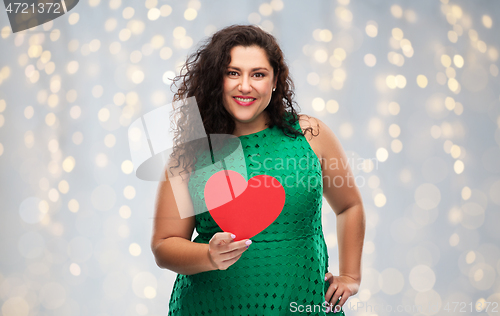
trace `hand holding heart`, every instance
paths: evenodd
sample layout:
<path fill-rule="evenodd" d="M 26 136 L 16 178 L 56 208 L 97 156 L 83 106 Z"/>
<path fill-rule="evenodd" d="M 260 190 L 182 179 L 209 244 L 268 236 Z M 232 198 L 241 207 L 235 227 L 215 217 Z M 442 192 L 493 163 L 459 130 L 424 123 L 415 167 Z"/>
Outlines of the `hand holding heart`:
<path fill-rule="evenodd" d="M 244 251 L 246 251 L 251 243 L 251 240 L 245 239 L 238 241 L 234 241 L 235 235 L 227 232 L 218 232 L 211 238 L 209 242 L 209 246 L 208 255 L 213 266 L 217 270 L 225 270 L 239 259 Z"/>
<path fill-rule="evenodd" d="M 212 175 L 206 183 L 204 191 L 205 202 L 210 213 L 214 220 L 224 232 L 233 232 L 236 236 L 236 241 L 253 237 L 264 230 L 276 220 L 284 207 L 286 196 L 284 188 L 276 178 L 268 175 L 260 175 L 250 178 L 248 183 L 240 173 L 232 170 L 222 170 Z"/>

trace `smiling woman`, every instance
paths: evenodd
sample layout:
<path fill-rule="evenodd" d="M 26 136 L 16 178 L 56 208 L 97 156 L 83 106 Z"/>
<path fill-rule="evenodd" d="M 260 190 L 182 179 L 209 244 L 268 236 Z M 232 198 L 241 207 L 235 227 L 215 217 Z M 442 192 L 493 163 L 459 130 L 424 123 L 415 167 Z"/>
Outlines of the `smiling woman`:
<path fill-rule="evenodd" d="M 281 50 L 274 37 L 256 26 L 236 25 L 218 31 L 187 60 L 183 74 L 175 78 L 173 82 L 181 82 L 173 101 L 195 96 L 206 134 L 229 134 L 237 137 L 245 156 L 236 161 L 228 160 L 226 174 L 205 167 L 214 164 L 214 153 L 201 149 L 193 142 L 182 143 L 179 139 L 188 139 L 193 129 L 188 124 L 192 108 L 180 106 L 176 133 L 181 136 L 174 141 L 173 159 L 177 161 L 175 168 L 184 168 L 190 176 L 183 181 L 174 182 L 168 167 L 165 174 L 167 181 L 159 183 L 151 247 L 158 266 L 178 273 L 169 302 L 169 315 L 291 315 L 307 311 L 309 315 L 322 315 L 333 310 L 335 315 L 343 315 L 342 306 L 350 296 L 357 293 L 361 279 L 360 267 L 364 230 L 364 214 L 358 187 L 333 188 L 324 184 L 323 177 L 353 177 L 349 167 L 330 171 L 323 162 L 336 158 L 345 160 L 346 156 L 333 132 L 321 120 L 296 114 L 292 80 Z M 328 272 L 328 253 L 322 230 L 321 212 L 323 194 L 337 215 L 339 228 L 340 276 L 335 276 Z M 261 227 L 255 233 L 247 235 L 221 229 L 237 221 L 241 224 L 237 227 Z M 178 214 L 181 207 L 196 215 L 184 219 Z M 248 179 L 244 179 L 232 166 L 246 168 Z M 300 163 L 285 168 L 282 161 Z M 183 196 L 182 202 L 174 198 L 174 188 L 177 196 Z M 194 229 L 199 233 L 191 242 Z"/>
<path fill-rule="evenodd" d="M 272 93 L 275 88 L 277 77 L 275 77 L 265 51 L 257 45 L 251 46 L 239 46 L 233 47 L 230 53 L 231 57 L 231 62 L 228 67 L 228 70 L 224 77 L 224 107 L 235 121 L 236 126 L 233 134 L 237 136 L 244 135 L 256 130 L 261 130 L 266 128 L 267 116 L 264 111 L 271 101 Z"/>

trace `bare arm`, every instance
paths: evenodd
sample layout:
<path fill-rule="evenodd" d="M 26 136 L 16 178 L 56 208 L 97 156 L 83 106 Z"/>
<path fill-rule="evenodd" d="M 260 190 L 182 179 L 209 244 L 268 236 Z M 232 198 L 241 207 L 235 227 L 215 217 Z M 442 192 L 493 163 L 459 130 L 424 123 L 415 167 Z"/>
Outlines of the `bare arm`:
<path fill-rule="evenodd" d="M 323 160 L 322 166 L 324 179 L 324 196 L 336 214 L 337 220 L 337 231 L 339 250 L 339 276 L 346 276 L 351 278 L 360 284 L 361 280 L 361 267 L 362 253 L 365 231 L 365 215 L 361 195 L 359 190 L 354 181 L 354 177 L 348 162 L 347 157 L 339 141 L 333 131 L 321 121 L 317 120 L 319 124 L 320 133 L 318 137 L 322 145 L 321 153 Z M 334 161 L 339 162 L 333 168 L 332 165 Z M 342 182 L 333 180 L 342 178 Z"/>
<path fill-rule="evenodd" d="M 187 180 L 182 181 L 177 177 L 171 180 L 159 182 L 155 204 L 155 213 L 151 246 L 157 265 L 161 268 L 168 269 L 180 274 L 189 275 L 212 270 L 217 270 L 209 255 L 209 245 L 201 243 L 192 242 L 191 239 L 195 224 L 195 219 L 193 215 L 185 218 L 181 218 L 178 206 L 182 209 L 183 212 L 190 208 L 192 214 L 192 204 L 187 185 Z M 176 201 L 172 187 L 173 184 L 175 187 L 177 199 L 182 197 L 182 201 Z"/>
<path fill-rule="evenodd" d="M 336 214 L 337 220 L 337 231 L 339 250 L 339 275 L 353 279 L 356 283 L 360 284 L 361 280 L 361 262 L 365 231 L 365 215 L 360 192 L 354 181 L 354 177 L 352 172 L 348 163 L 347 157 L 339 141 L 331 129 L 318 119 L 311 117 L 307 118 L 303 115 L 301 125 L 302 128 L 313 126 L 314 137 L 310 133 L 306 133 L 306 137 L 319 158 L 321 162 L 323 177 L 323 193 L 326 199 Z"/>

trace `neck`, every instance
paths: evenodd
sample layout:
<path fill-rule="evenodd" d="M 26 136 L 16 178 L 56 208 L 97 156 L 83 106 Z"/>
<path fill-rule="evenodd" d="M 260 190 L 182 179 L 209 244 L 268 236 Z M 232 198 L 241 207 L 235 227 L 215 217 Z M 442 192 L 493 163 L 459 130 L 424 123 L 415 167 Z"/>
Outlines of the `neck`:
<path fill-rule="evenodd" d="M 267 128 L 268 127 L 267 123 L 268 121 L 267 112 L 263 111 L 259 117 L 253 121 L 251 122 L 241 122 L 235 121 L 235 129 L 233 133 L 233 135 L 237 136 L 237 137 L 254 133 L 261 131 Z"/>

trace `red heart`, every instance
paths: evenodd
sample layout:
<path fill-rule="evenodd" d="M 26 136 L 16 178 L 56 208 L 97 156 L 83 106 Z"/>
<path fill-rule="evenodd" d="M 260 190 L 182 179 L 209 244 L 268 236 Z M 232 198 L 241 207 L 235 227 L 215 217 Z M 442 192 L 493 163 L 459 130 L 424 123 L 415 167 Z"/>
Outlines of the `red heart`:
<path fill-rule="evenodd" d="M 205 202 L 210 213 L 216 222 L 223 231 L 232 233 L 236 235 L 235 241 L 253 237 L 265 229 L 275 221 L 282 211 L 286 197 L 284 188 L 276 178 L 266 175 L 259 175 L 252 178 L 247 183 L 241 174 L 232 170 L 222 170 L 212 175 L 207 182 L 204 189 Z"/>

